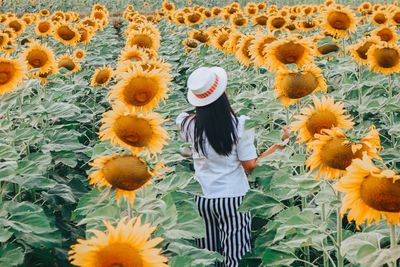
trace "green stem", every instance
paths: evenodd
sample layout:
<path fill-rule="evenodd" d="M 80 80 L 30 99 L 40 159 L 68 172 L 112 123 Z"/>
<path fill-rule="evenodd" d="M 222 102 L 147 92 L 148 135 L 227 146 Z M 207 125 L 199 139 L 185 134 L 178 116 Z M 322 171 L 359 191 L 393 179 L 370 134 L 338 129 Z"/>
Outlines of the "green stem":
<path fill-rule="evenodd" d="M 344 260 L 342 256 L 340 251 L 342 239 L 342 219 L 340 213 L 340 208 L 337 208 L 337 263 L 338 261 L 337 266 L 339 267 L 343 267 L 344 265 Z M 339 192 L 337 192 L 337 200 L 341 201 L 341 193 Z"/>
<path fill-rule="evenodd" d="M 390 227 L 390 238 L 391 246 L 389 247 L 393 248 L 396 248 L 397 246 L 396 233 L 395 224 L 391 224 Z M 392 261 L 392 266 L 395 267 L 396 267 L 396 261 L 394 261 L 393 263 Z"/>
<path fill-rule="evenodd" d="M 93 116 L 92 131 L 94 135 L 96 135 L 95 132 L 96 128 L 95 130 L 96 120 L 95 122 L 96 117 L 96 113 L 97 101 L 96 102 L 98 88 L 96 87 L 94 87 L 95 93 L 94 91 L 93 112 Z"/>
<path fill-rule="evenodd" d="M 323 224 L 326 222 L 326 216 L 325 203 L 322 203 L 321 208 L 321 217 Z M 323 266 L 326 267 L 327 267 L 329 263 L 328 261 L 327 254 L 324 249 L 323 254 Z"/>
<path fill-rule="evenodd" d="M 128 215 L 128 219 L 131 220 L 132 218 L 132 213 L 131 206 L 129 202 L 129 199 L 127 202 L 128 208 L 127 209 Z"/>

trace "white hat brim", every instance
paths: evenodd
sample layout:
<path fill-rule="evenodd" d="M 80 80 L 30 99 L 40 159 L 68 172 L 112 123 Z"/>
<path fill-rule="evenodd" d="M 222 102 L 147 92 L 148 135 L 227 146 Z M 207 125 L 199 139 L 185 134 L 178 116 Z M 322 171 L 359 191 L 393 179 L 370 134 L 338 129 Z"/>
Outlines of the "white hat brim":
<path fill-rule="evenodd" d="M 209 104 L 213 102 L 219 98 L 225 91 L 227 84 L 227 74 L 225 70 L 223 68 L 219 67 L 211 67 L 213 68 L 209 68 L 218 76 L 219 81 L 218 85 L 215 91 L 209 96 L 205 98 L 199 98 L 194 95 L 191 90 L 188 90 L 187 97 L 189 103 L 195 106 L 204 106 Z"/>

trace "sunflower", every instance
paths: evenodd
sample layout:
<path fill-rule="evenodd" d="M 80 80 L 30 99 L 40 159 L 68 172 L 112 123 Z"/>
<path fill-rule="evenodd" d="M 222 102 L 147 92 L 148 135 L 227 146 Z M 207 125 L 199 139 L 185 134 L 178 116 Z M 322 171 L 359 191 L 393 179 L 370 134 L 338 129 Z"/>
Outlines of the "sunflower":
<path fill-rule="evenodd" d="M 313 93 L 320 91 L 327 91 L 327 85 L 325 80 L 322 74 L 322 70 L 312 64 L 304 65 L 301 71 L 295 70 L 290 70 L 283 68 L 281 68 L 277 71 L 276 76 L 274 88 L 277 93 L 276 99 L 281 97 L 281 102 L 284 107 L 291 105 L 293 103 L 297 103 L 299 99 Z"/>
<path fill-rule="evenodd" d="M 313 49 L 313 45 L 310 41 L 305 39 L 301 40 L 298 39 L 293 36 L 289 36 L 288 38 L 275 41 L 266 47 L 264 51 L 266 60 L 265 62 L 267 67 L 271 71 L 278 69 L 285 66 L 287 64 L 295 64 L 300 67 L 303 65 L 308 64 L 312 62 L 315 55 L 315 50 Z"/>
<path fill-rule="evenodd" d="M 25 29 L 25 27 L 24 23 L 20 20 L 16 18 L 15 18 L 8 21 L 7 26 L 11 29 L 17 34 L 15 35 L 19 35 L 23 33 Z"/>
<path fill-rule="evenodd" d="M 52 74 L 56 74 L 58 72 L 55 69 L 55 67 L 51 67 L 53 68 L 50 68 L 47 72 L 38 74 L 38 77 L 44 85 L 45 84 L 47 83 L 48 76 Z"/>
<path fill-rule="evenodd" d="M 116 73 L 117 78 L 122 78 L 121 74 L 125 73 L 132 69 L 139 68 L 140 68 L 144 71 L 149 71 L 154 69 L 159 70 L 165 72 L 170 72 L 171 65 L 167 63 L 157 60 L 153 59 L 146 62 L 141 62 L 137 61 L 137 62 L 128 61 L 120 62 L 117 64 Z"/>
<path fill-rule="evenodd" d="M 148 31 L 131 31 L 127 39 L 126 44 L 128 47 L 136 46 L 140 48 L 148 48 L 153 49 L 157 51 L 159 49 L 160 45 L 160 38 Z"/>
<path fill-rule="evenodd" d="M 174 12 L 173 14 L 173 18 L 176 24 L 181 25 L 185 25 L 186 22 L 185 17 L 185 13 L 180 11 L 181 12 Z"/>
<path fill-rule="evenodd" d="M 247 17 L 243 16 L 243 14 L 239 13 L 234 13 L 236 14 L 232 15 L 231 20 L 230 19 L 231 25 L 235 28 L 241 28 L 246 26 L 248 22 L 248 21 Z"/>
<path fill-rule="evenodd" d="M 74 51 L 73 56 L 76 60 L 83 60 L 81 59 L 85 58 L 86 54 L 84 50 L 82 49 L 78 49 Z"/>
<path fill-rule="evenodd" d="M 165 1 L 162 3 L 162 7 L 168 12 L 172 12 L 175 10 L 175 6 L 171 1 L 171 3 L 167 1 Z"/>
<path fill-rule="evenodd" d="M 111 66 L 104 66 L 101 68 L 99 68 L 95 70 L 95 72 L 91 78 L 91 86 L 101 85 L 102 86 L 106 86 L 107 84 L 115 74 Z"/>
<path fill-rule="evenodd" d="M 375 24 L 380 26 L 383 25 L 387 24 L 389 20 L 386 14 L 386 12 L 382 11 L 377 11 L 373 13 L 371 17 L 371 21 Z"/>
<path fill-rule="evenodd" d="M 368 61 L 369 66 L 371 70 L 378 73 L 380 72 L 386 75 L 390 75 L 392 73 L 396 73 L 400 71 L 400 50 L 398 46 L 394 44 L 382 44 L 380 45 L 375 45 L 370 48 L 367 53 Z"/>
<path fill-rule="evenodd" d="M 121 51 L 121 52 L 118 59 L 119 62 L 130 60 L 133 61 L 145 61 L 149 59 L 147 53 L 141 48 L 136 47 L 135 45 L 131 47 L 127 47 Z"/>
<path fill-rule="evenodd" d="M 294 133 L 298 133 L 299 143 L 304 143 L 313 139 L 315 134 L 321 134 L 322 129 L 330 129 L 334 127 L 338 127 L 347 130 L 352 128 L 354 124 L 351 120 L 349 115 L 343 115 L 347 111 L 342 107 L 344 106 L 342 102 L 338 102 L 334 103 L 334 98 L 322 96 L 320 100 L 317 97 L 313 96 L 312 101 L 313 99 L 314 106 L 310 105 L 302 109 L 299 115 L 293 117 L 297 120 L 291 123 L 292 130 Z"/>
<path fill-rule="evenodd" d="M 58 58 L 57 63 L 57 68 L 59 69 L 63 67 L 72 72 L 77 72 L 81 69 L 81 65 L 77 62 L 74 61 L 72 57 L 68 54 L 65 54 Z"/>
<path fill-rule="evenodd" d="M 16 51 L 18 44 L 18 42 L 14 39 L 9 39 L 7 42 L 6 46 L 4 47 L 3 48 L 3 52 L 11 54 L 9 53 L 11 53 L 15 51 Z"/>
<path fill-rule="evenodd" d="M 88 240 L 78 239 L 78 243 L 71 246 L 71 250 L 67 253 L 71 255 L 69 259 L 73 265 L 84 267 L 113 266 L 148 266 L 169 267 L 166 263 L 169 259 L 159 254 L 162 248 L 155 248 L 155 246 L 162 242 L 164 238 L 158 237 L 149 240 L 151 234 L 155 231 L 156 227 L 153 227 L 148 224 L 142 225 L 140 217 L 136 217 L 126 222 L 126 216 L 120 220 L 115 228 L 107 221 L 102 221 L 108 230 L 107 234 L 101 231 L 92 229 L 93 230 L 87 230 L 95 235 Z"/>
<path fill-rule="evenodd" d="M 185 20 L 186 24 L 190 26 L 198 24 L 202 22 L 203 18 L 203 17 L 202 13 L 195 11 L 192 12 L 185 15 Z"/>
<path fill-rule="evenodd" d="M 164 167 L 161 162 L 156 165 L 151 169 L 144 160 L 138 156 L 133 154 L 123 155 L 118 156 L 114 154 L 110 157 L 100 156 L 88 165 L 102 169 L 94 171 L 87 177 L 90 181 L 89 185 L 98 186 L 100 191 L 102 186 L 112 187 L 115 189 L 117 194 L 116 198 L 118 205 L 122 195 L 125 199 L 129 199 L 130 205 L 134 206 L 135 190 L 153 183 L 149 180 L 155 175 L 161 178 L 160 170 Z"/>
<path fill-rule="evenodd" d="M 80 34 L 79 31 L 74 28 L 71 24 L 64 22 L 63 22 L 56 25 L 55 25 L 53 33 L 54 38 L 60 42 L 64 43 L 64 45 L 69 45 L 76 46 L 80 38 Z"/>
<path fill-rule="evenodd" d="M 5 33 L 0 33 L 0 50 L 1 50 L 7 46 L 7 42 L 9 41 L 9 38 L 7 34 Z"/>
<path fill-rule="evenodd" d="M 300 26 L 303 31 L 309 31 L 315 29 L 316 25 L 317 24 L 313 21 L 305 20 L 301 20 L 303 21 L 299 21 L 298 25 Z"/>
<path fill-rule="evenodd" d="M 268 23 L 268 16 L 265 14 L 260 14 L 258 15 L 253 17 L 252 20 L 254 25 L 257 25 L 263 27 L 267 27 Z"/>
<path fill-rule="evenodd" d="M 167 144 L 166 139 L 169 139 L 169 135 L 167 131 L 161 127 L 161 124 L 165 122 L 165 121 L 160 114 L 152 112 L 142 113 L 136 113 L 131 111 L 130 107 L 121 102 L 118 102 L 113 105 L 111 110 L 103 114 L 103 118 L 101 119 L 102 125 L 100 128 L 99 137 L 101 141 L 109 140 L 114 147 L 117 143 L 122 148 L 130 149 L 133 153 L 137 154 L 143 151 L 146 151 L 155 155 L 155 156 L 162 151 L 163 146 Z"/>
<path fill-rule="evenodd" d="M 35 27 L 35 32 L 37 36 L 45 36 L 51 33 L 53 25 L 51 21 L 49 20 L 42 20 L 38 22 Z"/>
<path fill-rule="evenodd" d="M 254 2 L 248 2 L 244 9 L 244 12 L 249 16 L 255 16 L 259 10 L 257 6 Z"/>
<path fill-rule="evenodd" d="M 229 40 L 230 36 L 230 33 L 224 30 L 220 31 L 219 31 L 213 39 L 212 37 L 212 43 L 214 47 L 225 52 L 225 53 L 229 53 L 229 49 L 225 46 L 225 43 Z"/>
<path fill-rule="evenodd" d="M 229 35 L 229 39 L 225 42 L 223 46 L 226 50 L 225 49 L 226 53 L 230 53 L 234 55 L 235 55 L 239 47 L 239 43 L 246 35 L 240 32 L 235 30 L 236 31 L 232 31 Z"/>
<path fill-rule="evenodd" d="M 45 9 L 41 9 L 43 10 L 39 10 L 41 11 L 39 12 L 41 16 L 45 17 L 49 15 L 50 15 L 50 14 L 49 10 Z"/>
<path fill-rule="evenodd" d="M 321 14 L 319 19 L 321 20 L 320 27 L 324 29 L 336 38 L 341 38 L 346 37 L 350 33 L 354 33 L 356 30 L 356 21 L 351 9 L 348 7 L 342 7 L 340 10 L 336 7 L 331 7 Z"/>
<path fill-rule="evenodd" d="M 276 38 L 271 34 L 260 32 L 258 32 L 255 36 L 255 38 L 252 44 L 249 48 L 251 56 L 254 60 L 254 65 L 255 67 L 259 67 L 263 65 L 265 65 L 266 46 L 270 44 L 276 40 Z"/>
<path fill-rule="evenodd" d="M 310 169 L 310 173 L 314 170 L 319 167 L 319 169 L 315 179 L 319 179 L 326 171 L 325 179 L 334 180 L 340 177 L 356 158 L 361 159 L 364 152 L 370 157 L 382 160 L 376 153 L 381 149 L 380 142 L 379 133 L 374 126 L 371 126 L 367 135 L 358 143 L 354 143 L 347 139 L 342 130 L 338 128 L 326 129 L 322 130 L 324 134 L 315 134 L 315 139 L 307 144 L 307 151 L 313 150 L 312 154 L 306 161 L 306 166 Z"/>
<path fill-rule="evenodd" d="M 368 2 L 365 2 L 361 4 L 358 9 L 358 12 L 364 15 L 370 14 L 368 13 L 371 12 L 372 8 L 372 5 Z"/>
<path fill-rule="evenodd" d="M 379 39 L 375 37 L 369 37 L 361 40 L 357 43 L 347 47 L 345 52 L 350 52 L 354 60 L 363 65 L 367 65 L 369 64 L 369 60 L 367 54 L 367 53 L 371 47 L 380 43 Z"/>
<path fill-rule="evenodd" d="M 277 30 L 281 30 L 287 23 L 285 17 L 278 15 L 274 16 L 271 16 L 268 20 L 267 25 L 269 30 L 272 31 Z"/>
<path fill-rule="evenodd" d="M 258 2 L 257 7 L 259 11 L 264 11 L 266 8 L 266 4 L 264 3 L 259 3 Z"/>
<path fill-rule="evenodd" d="M 2 55 L 4 56 L 0 56 L 0 95 L 14 91 L 18 86 L 19 84 L 23 84 L 24 79 L 27 74 L 27 70 L 26 63 L 21 59 L 11 59 L 7 56 Z"/>
<path fill-rule="evenodd" d="M 212 14 L 213 18 L 216 18 L 221 14 L 222 10 L 221 8 L 217 7 L 213 7 L 212 10 Z"/>
<path fill-rule="evenodd" d="M 396 30 L 392 27 L 383 26 L 383 27 L 378 28 L 371 32 L 371 36 L 377 36 L 382 41 L 389 43 L 396 43 L 398 39 L 398 37 L 396 33 Z"/>
<path fill-rule="evenodd" d="M 94 35 L 94 34 L 95 33 L 90 31 L 90 27 L 86 27 L 80 26 L 78 24 L 77 29 L 78 33 L 79 31 L 80 37 L 78 41 L 79 43 L 86 44 L 90 42 Z"/>
<path fill-rule="evenodd" d="M 342 206 L 341 211 L 342 217 L 349 210 L 348 216 L 349 221 L 355 220 L 357 228 L 366 221 L 369 226 L 374 219 L 378 225 L 381 218 L 386 219 L 388 223 L 393 225 L 400 224 L 400 175 L 397 175 L 392 169 L 381 170 L 375 166 L 368 156 L 364 155 L 362 159 L 354 159 L 352 165 L 348 167 L 346 173 L 333 188 L 346 194 L 342 200 Z"/>
<path fill-rule="evenodd" d="M 25 16 L 24 15 L 21 19 L 26 26 L 28 26 L 32 24 L 33 22 L 31 18 L 32 17 Z"/>
<path fill-rule="evenodd" d="M 209 44 L 211 43 L 211 39 L 209 33 L 203 29 L 201 30 L 197 30 L 195 29 L 190 31 L 189 30 L 188 34 L 191 39 L 194 39 L 204 44 Z"/>
<path fill-rule="evenodd" d="M 400 24 L 400 9 L 398 8 L 390 14 L 390 20 L 391 24 L 395 26 L 399 26 Z"/>
<path fill-rule="evenodd" d="M 110 95 L 110 99 L 116 99 L 122 102 L 130 108 L 134 108 L 135 110 L 144 112 L 151 111 L 153 107 L 158 106 L 158 102 L 167 98 L 168 85 L 171 79 L 169 74 L 158 70 L 144 71 L 140 68 L 129 69 L 129 72 L 119 74 L 122 78 L 117 84 L 111 87 Z"/>
<path fill-rule="evenodd" d="M 251 61 L 251 56 L 249 48 L 252 44 L 254 41 L 255 36 L 244 36 L 240 41 L 238 44 L 238 48 L 235 54 L 236 58 L 240 63 L 245 65 L 247 67 L 250 65 Z"/>
<path fill-rule="evenodd" d="M 198 45 L 198 41 L 196 40 L 183 40 L 182 43 L 182 45 L 187 46 L 189 48 L 193 48 L 193 49 L 197 47 Z"/>
<path fill-rule="evenodd" d="M 26 48 L 20 53 L 20 57 L 27 63 L 28 70 L 35 69 L 40 69 L 29 74 L 33 77 L 36 77 L 38 74 L 47 72 L 50 68 L 54 67 L 55 63 L 55 54 L 52 48 L 48 47 L 46 43 L 42 44 L 37 40 L 35 40 Z"/>

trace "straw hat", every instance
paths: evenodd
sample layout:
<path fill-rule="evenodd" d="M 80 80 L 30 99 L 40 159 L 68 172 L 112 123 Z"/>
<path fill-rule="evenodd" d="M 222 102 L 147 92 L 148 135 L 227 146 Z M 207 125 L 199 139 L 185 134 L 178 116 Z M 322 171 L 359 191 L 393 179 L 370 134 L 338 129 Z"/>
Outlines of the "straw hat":
<path fill-rule="evenodd" d="M 225 91 L 227 83 L 227 73 L 223 68 L 219 67 L 200 67 L 193 72 L 189 77 L 187 83 L 188 89 L 187 98 L 190 104 L 197 106 L 204 106 L 209 104 L 213 102 L 219 98 Z"/>

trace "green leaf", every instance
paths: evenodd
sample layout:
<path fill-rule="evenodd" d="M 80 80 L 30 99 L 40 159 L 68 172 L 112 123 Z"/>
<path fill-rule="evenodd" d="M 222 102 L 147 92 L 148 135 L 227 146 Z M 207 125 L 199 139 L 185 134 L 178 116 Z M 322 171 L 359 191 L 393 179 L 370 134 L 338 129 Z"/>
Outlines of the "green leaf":
<path fill-rule="evenodd" d="M 22 264 L 24 260 L 24 253 L 21 248 L 18 247 L 13 244 L 6 243 L 5 245 L 0 248 L 0 267 L 5 267 L 16 266 Z"/>
<path fill-rule="evenodd" d="M 272 196 L 267 195 L 267 194 L 257 190 L 249 190 L 245 196 L 242 203 L 239 208 L 239 211 L 244 212 L 250 211 L 255 214 L 265 218 L 268 218 L 272 216 L 281 211 L 285 207 L 282 203 Z"/>
<path fill-rule="evenodd" d="M 272 248 L 266 248 L 266 249 L 262 258 L 262 262 L 267 266 L 277 266 L 282 265 L 289 266 L 297 259 L 295 255 L 291 253 L 290 252 Z"/>

